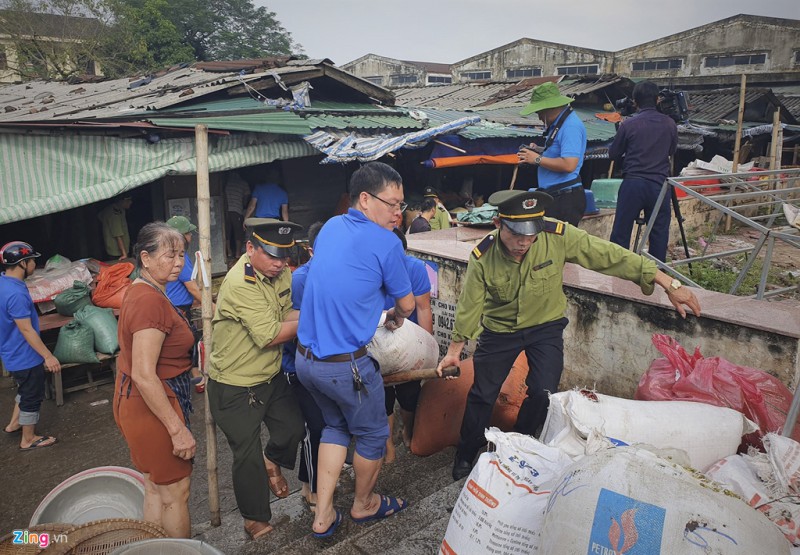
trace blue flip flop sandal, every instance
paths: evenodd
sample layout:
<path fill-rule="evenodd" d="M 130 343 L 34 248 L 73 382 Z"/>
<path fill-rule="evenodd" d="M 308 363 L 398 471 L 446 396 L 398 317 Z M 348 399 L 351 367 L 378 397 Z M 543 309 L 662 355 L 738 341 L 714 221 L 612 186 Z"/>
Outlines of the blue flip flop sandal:
<path fill-rule="evenodd" d="M 338 527 L 341 523 L 343 521 L 343 517 L 340 511 L 336 510 L 336 517 L 334 521 L 326 531 L 321 533 L 314 532 L 313 536 L 317 538 L 327 538 L 333 535 Z"/>
<path fill-rule="evenodd" d="M 30 446 L 26 448 L 20 447 L 19 449 L 22 451 L 29 451 L 46 448 L 56 444 L 57 443 L 57 439 L 51 436 L 44 436 L 33 442 Z M 51 439 L 54 440 L 50 443 L 43 443 Z"/>
<path fill-rule="evenodd" d="M 381 503 L 376 513 L 362 518 L 353 518 L 353 521 L 357 523 L 363 523 L 386 518 L 400 512 L 408 506 L 408 502 L 404 499 L 381 495 Z"/>

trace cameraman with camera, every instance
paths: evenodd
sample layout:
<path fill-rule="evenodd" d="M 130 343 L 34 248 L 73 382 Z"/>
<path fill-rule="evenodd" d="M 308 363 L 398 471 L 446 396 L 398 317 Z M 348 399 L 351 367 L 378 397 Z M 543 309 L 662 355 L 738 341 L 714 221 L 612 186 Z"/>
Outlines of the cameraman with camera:
<path fill-rule="evenodd" d="M 675 153 L 677 146 L 677 127 L 674 120 L 657 109 L 659 94 L 658 87 L 652 82 L 642 81 L 633 88 L 633 98 L 637 111 L 633 116 L 622 122 L 609 149 L 609 158 L 623 167 L 623 180 L 618 193 L 616 211 L 610 241 L 629 249 L 633 224 L 643 209 L 646 221 L 651 217 L 662 186 L 670 172 L 670 157 Z M 670 217 L 670 202 L 662 203 L 650 234 L 648 253 L 665 263 L 669 237 Z"/>

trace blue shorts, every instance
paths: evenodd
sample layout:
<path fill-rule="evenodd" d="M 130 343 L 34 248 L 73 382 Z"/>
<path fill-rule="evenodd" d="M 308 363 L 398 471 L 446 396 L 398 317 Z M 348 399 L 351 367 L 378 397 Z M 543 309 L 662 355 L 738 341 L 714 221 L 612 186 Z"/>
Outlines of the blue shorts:
<path fill-rule="evenodd" d="M 348 447 L 351 437 L 355 437 L 356 453 L 367 460 L 380 460 L 385 454 L 386 442 L 389 436 L 388 420 L 385 411 L 384 384 L 376 362 L 368 355 L 355 359 L 363 384 L 360 393 L 354 389 L 351 362 L 325 362 L 306 357 L 297 352 L 295 362 L 297 376 L 303 385 L 315 399 L 323 415 L 326 425 L 322 433 L 321 442 Z"/>
<path fill-rule="evenodd" d="M 11 374 L 18 387 L 15 401 L 19 404 L 20 412 L 20 424 L 25 425 L 34 425 L 38 423 L 40 408 L 45 395 L 45 368 L 42 363 L 29 369 L 14 371 Z"/>

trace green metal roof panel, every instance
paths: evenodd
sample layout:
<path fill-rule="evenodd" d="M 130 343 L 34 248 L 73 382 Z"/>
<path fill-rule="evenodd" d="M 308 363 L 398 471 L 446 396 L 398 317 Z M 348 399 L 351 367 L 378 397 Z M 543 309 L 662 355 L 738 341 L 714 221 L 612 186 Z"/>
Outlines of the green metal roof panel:
<path fill-rule="evenodd" d="M 193 127 L 199 124 L 205 124 L 211 129 L 231 131 L 253 132 L 303 136 L 311 133 L 311 129 L 306 121 L 295 113 L 279 111 L 269 111 L 262 113 L 221 116 L 213 116 L 182 118 L 150 118 L 149 121 L 155 125 L 166 127 Z"/>
<path fill-rule="evenodd" d="M 417 130 L 425 128 L 424 124 L 418 120 L 408 116 L 398 115 L 363 115 L 310 114 L 305 116 L 305 120 L 311 129 L 398 129 Z"/>

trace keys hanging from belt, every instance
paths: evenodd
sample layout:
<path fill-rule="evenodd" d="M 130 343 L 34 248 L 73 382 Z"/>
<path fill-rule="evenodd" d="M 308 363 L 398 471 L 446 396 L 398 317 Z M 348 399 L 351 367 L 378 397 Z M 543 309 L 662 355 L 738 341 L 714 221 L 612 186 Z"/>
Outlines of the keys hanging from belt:
<path fill-rule="evenodd" d="M 351 367 L 353 383 L 354 390 L 358 393 L 360 401 L 361 392 L 363 388 L 365 394 L 369 393 L 365 388 L 357 366 L 354 360 L 351 360 Z"/>
<path fill-rule="evenodd" d="M 264 404 L 261 400 L 256 397 L 253 391 L 248 388 L 248 404 L 250 407 L 254 407 L 257 405 L 262 405 Z"/>

